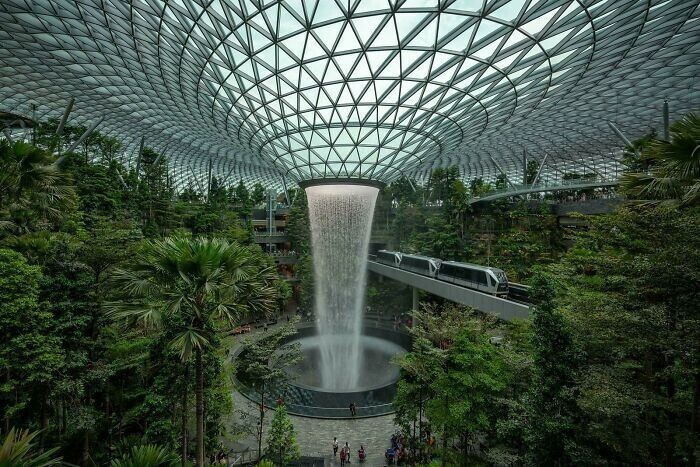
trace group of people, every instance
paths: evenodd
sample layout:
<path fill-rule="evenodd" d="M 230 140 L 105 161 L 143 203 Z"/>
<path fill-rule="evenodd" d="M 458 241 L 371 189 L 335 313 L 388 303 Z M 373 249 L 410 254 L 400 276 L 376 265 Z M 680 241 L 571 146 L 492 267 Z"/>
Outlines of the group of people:
<path fill-rule="evenodd" d="M 429 427 L 425 427 L 425 429 L 421 430 L 419 442 L 421 446 L 417 453 L 414 445 L 413 450 L 414 459 L 411 459 L 411 453 L 408 446 L 409 442 L 401 433 L 398 432 L 391 436 L 391 447 L 386 450 L 385 455 L 386 465 L 407 465 L 417 460 L 422 463 L 429 464 L 433 456 L 436 443 L 436 438 L 431 432 Z"/>
<path fill-rule="evenodd" d="M 339 444 L 336 436 L 333 439 L 333 453 L 334 457 L 340 457 L 341 467 L 348 463 L 351 463 L 351 452 L 348 441 L 339 451 Z M 359 462 L 361 463 L 365 461 L 366 456 L 366 452 L 362 444 L 358 450 L 357 457 Z"/>
<path fill-rule="evenodd" d="M 385 455 L 386 463 L 389 465 L 397 464 L 401 464 L 405 462 L 408 458 L 408 451 L 405 444 L 405 441 L 402 436 L 398 433 L 391 436 L 391 446 L 386 450 Z"/>

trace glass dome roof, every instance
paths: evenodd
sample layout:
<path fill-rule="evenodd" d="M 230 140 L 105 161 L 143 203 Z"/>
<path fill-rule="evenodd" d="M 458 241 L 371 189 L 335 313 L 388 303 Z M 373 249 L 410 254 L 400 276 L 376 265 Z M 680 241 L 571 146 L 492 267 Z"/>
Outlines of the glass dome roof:
<path fill-rule="evenodd" d="M 99 129 L 126 142 L 125 158 L 131 158 L 142 135 L 150 147 L 166 154 L 179 180 L 205 173 L 211 159 L 214 173 L 231 184 L 239 179 L 292 182 L 318 178 L 362 178 L 389 182 L 403 175 L 422 178 L 434 167 L 458 165 L 465 178 L 522 172 L 522 151 L 535 160 L 548 156 L 545 172 L 605 167 L 615 163 L 620 142 L 605 124 L 611 120 L 631 139 L 662 125 L 661 106 L 668 100 L 673 118 L 696 108 L 700 102 L 698 75 L 700 59 L 700 11 L 697 0 L 390 0 L 42 0 L 4 0 L 0 6 L 0 109 L 25 115 L 35 103 L 41 117 L 59 116 L 70 98 L 76 98 L 73 114 L 86 123 L 105 117 Z"/>

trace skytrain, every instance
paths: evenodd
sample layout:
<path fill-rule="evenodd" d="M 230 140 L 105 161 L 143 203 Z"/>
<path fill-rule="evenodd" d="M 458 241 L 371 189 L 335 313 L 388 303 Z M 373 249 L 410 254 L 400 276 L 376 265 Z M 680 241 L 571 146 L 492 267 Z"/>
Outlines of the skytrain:
<path fill-rule="evenodd" d="M 430 257 L 385 250 L 379 250 L 375 258 L 378 263 L 426 276 L 446 282 L 498 296 L 506 297 L 509 292 L 509 285 L 505 272 L 501 269 L 451 261 L 443 261 L 437 258 Z"/>

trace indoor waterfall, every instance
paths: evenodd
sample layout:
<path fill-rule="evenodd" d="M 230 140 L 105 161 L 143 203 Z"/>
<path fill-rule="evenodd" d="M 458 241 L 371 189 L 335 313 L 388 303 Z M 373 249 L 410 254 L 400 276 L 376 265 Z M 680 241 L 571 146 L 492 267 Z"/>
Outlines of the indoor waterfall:
<path fill-rule="evenodd" d="M 306 188 L 308 201 L 314 272 L 315 311 L 320 351 L 320 367 L 323 389 L 343 391 L 357 388 L 359 373 L 362 368 L 362 353 L 360 348 L 368 250 L 372 220 L 378 188 L 369 186 L 350 184 L 314 185 Z"/>

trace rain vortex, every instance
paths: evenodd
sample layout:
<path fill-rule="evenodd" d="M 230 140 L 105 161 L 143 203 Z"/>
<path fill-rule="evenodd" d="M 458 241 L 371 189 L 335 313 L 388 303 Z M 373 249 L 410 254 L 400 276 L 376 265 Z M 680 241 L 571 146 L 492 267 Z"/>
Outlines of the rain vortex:
<path fill-rule="evenodd" d="M 315 308 L 320 354 L 319 366 L 323 388 L 338 391 L 349 391 L 357 388 L 359 374 L 362 367 L 362 353 L 360 345 L 368 250 L 372 220 L 378 189 L 374 187 L 348 184 L 309 186 L 306 190 L 308 201 L 314 271 Z"/>

